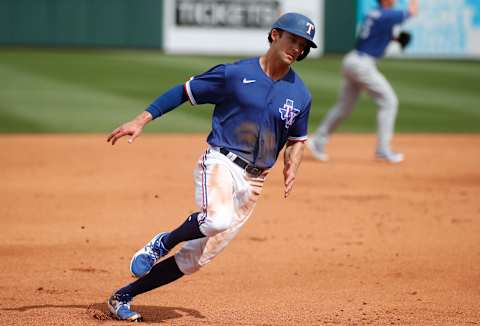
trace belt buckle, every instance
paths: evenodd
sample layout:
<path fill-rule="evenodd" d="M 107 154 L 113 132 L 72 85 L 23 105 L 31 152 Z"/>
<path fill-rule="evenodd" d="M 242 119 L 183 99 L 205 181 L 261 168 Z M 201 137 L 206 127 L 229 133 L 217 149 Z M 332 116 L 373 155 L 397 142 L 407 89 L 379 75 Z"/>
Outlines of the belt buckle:
<path fill-rule="evenodd" d="M 261 169 L 252 165 L 247 165 L 246 169 L 245 167 L 246 172 L 247 172 L 252 175 L 256 177 L 260 176 L 262 174 L 263 170 L 264 169 Z"/>

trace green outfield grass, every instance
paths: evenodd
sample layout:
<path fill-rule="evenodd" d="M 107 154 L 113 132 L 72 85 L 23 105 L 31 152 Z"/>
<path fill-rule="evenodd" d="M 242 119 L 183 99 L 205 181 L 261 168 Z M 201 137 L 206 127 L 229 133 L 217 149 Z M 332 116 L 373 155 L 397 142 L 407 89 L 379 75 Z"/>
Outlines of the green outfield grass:
<path fill-rule="evenodd" d="M 160 94 L 176 83 L 182 83 L 191 76 L 202 72 L 215 64 L 233 61 L 241 57 L 168 56 L 156 51 L 98 50 L 57 50 L 0 48 L 0 133 L 25 132 L 94 132 L 107 133 L 122 122 L 135 116 Z M 480 61 L 414 60 L 397 60 L 389 59 L 381 62 L 379 66 L 395 88 L 400 100 L 400 107 L 397 123 L 397 132 L 480 132 Z M 295 65 L 295 69 L 302 77 L 313 94 L 313 104 L 310 121 L 310 130 L 314 129 L 328 108 L 334 104 L 340 82 L 339 71 L 341 56 L 328 56 L 323 58 L 307 60 Z M 210 126 L 211 106 L 191 107 L 188 103 L 149 125 L 145 132 L 207 132 Z M 374 103 L 364 95 L 350 118 L 340 127 L 339 131 L 350 132 L 375 132 L 376 112 Z"/>

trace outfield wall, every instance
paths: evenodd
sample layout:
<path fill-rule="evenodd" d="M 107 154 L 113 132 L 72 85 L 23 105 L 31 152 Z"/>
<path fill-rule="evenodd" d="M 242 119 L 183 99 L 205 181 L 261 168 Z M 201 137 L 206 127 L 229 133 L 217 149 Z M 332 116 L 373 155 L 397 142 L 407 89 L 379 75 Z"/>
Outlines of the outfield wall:
<path fill-rule="evenodd" d="M 324 32 L 325 30 L 324 41 L 325 46 L 323 51 L 326 53 L 345 53 L 349 51 L 353 48 L 355 41 L 356 21 L 357 9 L 354 1 L 350 0 L 326 0 L 325 3 Z"/>
<path fill-rule="evenodd" d="M 133 47 L 165 49 L 169 52 L 240 53 L 257 53 L 267 48 L 266 32 L 274 19 L 283 12 L 294 10 L 305 13 L 317 23 L 316 42 L 319 46 L 319 50 L 313 50 L 311 56 L 320 55 L 323 48 L 332 48 L 329 44 L 323 44 L 324 28 L 323 17 L 345 17 L 345 9 L 355 12 L 347 4 L 353 0 L 338 0 L 344 6 L 328 5 L 329 13 L 324 13 L 324 0 L 299 1 L 295 0 L 110 0 L 0 0 L 0 45 L 52 46 L 65 47 Z M 333 26 L 334 20 L 330 19 L 328 31 L 333 37 L 328 38 L 329 42 L 336 42 L 345 35 L 351 36 L 352 28 L 349 24 Z M 201 12 L 210 5 L 211 13 Z M 183 23 L 178 26 L 179 18 L 183 18 Z M 194 6 L 192 10 L 188 11 L 188 6 Z M 169 10 L 164 16 L 164 8 Z M 164 26 L 168 27 L 168 32 L 164 31 Z M 351 44 L 343 47 L 348 48 Z"/>
<path fill-rule="evenodd" d="M 354 46 L 356 28 L 366 12 L 376 6 L 378 0 L 311 0 L 307 1 L 289 0 L 0 0 L 0 45 L 21 45 L 32 46 L 152 48 L 163 49 L 170 53 L 238 54 L 263 52 L 268 45 L 265 39 L 265 32 L 278 15 L 287 11 L 297 11 L 309 15 L 317 24 L 316 41 L 320 49 L 312 51 L 311 57 L 318 56 L 322 53 L 345 53 Z M 394 41 L 388 49 L 388 54 L 399 56 L 480 58 L 480 0 L 420 0 L 420 14 L 401 27 L 413 33 L 412 45 L 403 53 Z M 397 0 L 397 7 L 405 7 L 409 0 Z"/>
<path fill-rule="evenodd" d="M 162 1 L 156 0 L 0 0 L 0 44 L 7 45 L 15 45 L 101 47 L 129 47 L 160 48 L 162 44 Z"/>

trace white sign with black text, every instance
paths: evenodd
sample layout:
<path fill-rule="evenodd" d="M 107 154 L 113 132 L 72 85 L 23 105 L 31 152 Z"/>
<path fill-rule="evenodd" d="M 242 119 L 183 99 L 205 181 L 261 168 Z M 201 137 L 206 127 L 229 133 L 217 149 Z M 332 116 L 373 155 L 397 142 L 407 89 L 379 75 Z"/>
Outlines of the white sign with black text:
<path fill-rule="evenodd" d="M 293 0 L 164 0 L 164 26 L 163 30 L 164 40 L 164 50 L 168 53 L 186 53 L 240 55 L 259 55 L 266 51 L 268 44 L 267 36 L 273 22 L 282 14 L 288 12 L 296 12 L 304 14 L 313 20 L 316 25 L 315 41 L 319 48 L 311 50 L 310 57 L 318 57 L 323 51 L 323 20 L 324 0 L 297 1 Z"/>

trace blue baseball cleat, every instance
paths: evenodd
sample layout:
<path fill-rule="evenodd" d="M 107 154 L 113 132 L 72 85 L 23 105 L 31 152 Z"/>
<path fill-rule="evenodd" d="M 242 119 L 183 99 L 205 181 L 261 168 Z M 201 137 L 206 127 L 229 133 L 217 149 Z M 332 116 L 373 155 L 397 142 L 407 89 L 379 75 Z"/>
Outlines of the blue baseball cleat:
<path fill-rule="evenodd" d="M 153 267 L 158 260 L 162 257 L 168 254 L 168 250 L 164 246 L 161 240 L 169 232 L 163 232 L 158 234 L 142 248 L 136 252 L 132 258 L 130 266 L 130 270 L 133 276 L 138 278 L 143 276 L 147 274 Z"/>
<path fill-rule="evenodd" d="M 130 300 L 126 299 L 121 296 L 117 294 L 113 294 L 107 301 L 107 305 L 110 311 L 116 318 L 120 320 L 124 320 L 133 322 L 137 322 L 142 321 L 142 316 L 137 312 L 132 311 L 130 308 Z"/>

